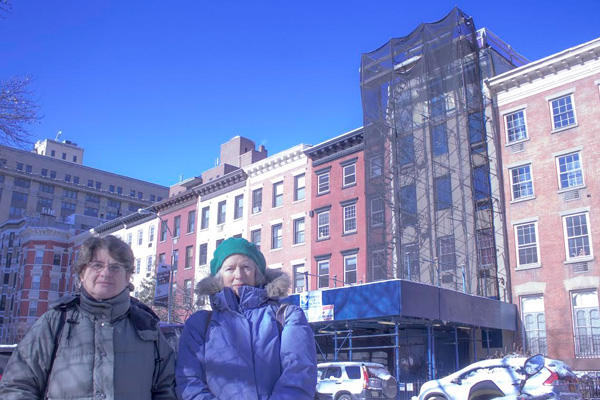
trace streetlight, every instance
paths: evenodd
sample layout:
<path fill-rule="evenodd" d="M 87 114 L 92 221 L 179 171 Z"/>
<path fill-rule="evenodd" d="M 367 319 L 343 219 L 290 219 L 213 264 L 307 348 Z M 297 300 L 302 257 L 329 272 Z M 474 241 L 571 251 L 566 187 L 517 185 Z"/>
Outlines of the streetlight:
<path fill-rule="evenodd" d="M 161 231 L 162 229 L 162 225 L 165 225 L 168 233 L 171 235 L 171 259 L 169 275 L 169 283 L 167 309 L 168 312 L 167 317 L 167 323 L 171 324 L 172 302 L 172 287 L 174 264 L 174 251 L 175 237 L 170 229 L 168 224 L 158 213 L 148 209 L 140 208 L 136 211 L 140 214 L 149 214 L 154 215 L 160 220 L 161 224 Z"/>

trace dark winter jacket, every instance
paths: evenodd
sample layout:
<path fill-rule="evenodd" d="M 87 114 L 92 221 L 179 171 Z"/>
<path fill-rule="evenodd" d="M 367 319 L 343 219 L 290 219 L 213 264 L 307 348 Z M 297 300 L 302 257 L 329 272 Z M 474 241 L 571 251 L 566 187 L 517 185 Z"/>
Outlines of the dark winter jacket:
<path fill-rule="evenodd" d="M 213 312 L 199 311 L 186 321 L 180 341 L 176 370 L 176 391 L 181 400 L 227 399 L 261 400 L 266 399 L 274 400 L 285 399 L 293 400 L 313 399 L 316 385 L 316 352 L 313 334 L 301 309 L 296 306 L 287 306 L 283 330 L 277 325 L 276 314 L 279 304 L 278 298 L 286 295 L 290 284 L 288 276 L 279 271 L 267 270 L 265 288 L 243 287 L 239 290 L 239 299 L 229 287 L 219 291 L 219 286 L 212 276 L 198 283 L 197 291 L 199 295 L 210 295 Z"/>
<path fill-rule="evenodd" d="M 4 400 L 41 399 L 48 381 L 48 399 L 120 399 L 124 400 L 147 399 L 175 399 L 174 386 L 174 353 L 158 329 L 158 319 L 152 311 L 140 302 L 130 297 L 129 290 L 125 290 L 113 299 L 98 302 L 85 295 L 63 298 L 51 309 L 39 318 L 19 345 L 9 361 L 0 385 L 0 398 Z M 49 380 L 47 376 L 55 339 L 63 310 L 66 318 Z"/>

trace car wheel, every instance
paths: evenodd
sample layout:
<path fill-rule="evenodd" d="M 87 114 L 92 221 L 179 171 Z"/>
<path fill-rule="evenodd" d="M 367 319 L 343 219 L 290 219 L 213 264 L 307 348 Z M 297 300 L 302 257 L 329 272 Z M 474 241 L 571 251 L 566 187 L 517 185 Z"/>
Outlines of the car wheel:
<path fill-rule="evenodd" d="M 354 400 L 354 398 L 351 394 L 345 393 L 342 394 L 336 397 L 336 400 Z"/>
<path fill-rule="evenodd" d="M 436 394 L 433 395 L 428 397 L 427 396 L 426 400 L 447 400 L 445 396 Z"/>
<path fill-rule="evenodd" d="M 382 391 L 385 397 L 389 399 L 392 399 L 396 397 L 398 389 L 397 382 L 395 378 L 391 376 L 390 376 L 386 379 L 382 380 Z"/>

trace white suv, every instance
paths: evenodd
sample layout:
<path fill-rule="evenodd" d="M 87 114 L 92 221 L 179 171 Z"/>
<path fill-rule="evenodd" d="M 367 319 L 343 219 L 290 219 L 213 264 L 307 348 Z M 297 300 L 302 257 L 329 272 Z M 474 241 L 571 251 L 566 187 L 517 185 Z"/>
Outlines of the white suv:
<path fill-rule="evenodd" d="M 318 364 L 318 379 L 316 389 L 316 399 L 351 400 L 391 399 L 396 397 L 397 392 L 397 384 L 396 380 L 382 364 L 362 362 L 330 362 Z"/>

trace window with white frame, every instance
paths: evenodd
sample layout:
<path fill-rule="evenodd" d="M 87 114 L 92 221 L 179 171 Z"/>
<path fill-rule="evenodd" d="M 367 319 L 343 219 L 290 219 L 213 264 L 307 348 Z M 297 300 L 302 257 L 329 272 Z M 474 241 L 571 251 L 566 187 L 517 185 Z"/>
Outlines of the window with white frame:
<path fill-rule="evenodd" d="M 209 217 L 210 207 L 208 206 L 201 209 L 201 224 L 200 228 L 203 229 L 207 229 L 209 226 Z"/>
<path fill-rule="evenodd" d="M 329 287 L 329 270 L 330 262 L 329 258 L 324 260 L 320 260 L 317 262 L 318 280 L 318 288 L 325 288 Z"/>
<path fill-rule="evenodd" d="M 317 214 L 317 240 L 328 239 L 330 235 L 329 217 L 330 211 L 324 211 Z"/>
<path fill-rule="evenodd" d="M 349 255 L 344 257 L 344 285 L 357 284 L 357 254 Z"/>
<path fill-rule="evenodd" d="M 510 169 L 510 176 L 512 192 L 512 196 L 513 200 L 517 200 L 534 196 L 533 183 L 531 169 L 531 165 L 529 164 Z"/>
<path fill-rule="evenodd" d="M 142 245 L 143 243 L 143 229 L 139 229 L 137 233 L 138 233 L 137 243 L 138 245 Z"/>
<path fill-rule="evenodd" d="M 31 288 L 34 289 L 40 289 L 41 278 L 40 275 L 33 275 L 32 277 L 32 281 Z"/>
<path fill-rule="evenodd" d="M 575 113 L 573 103 L 573 97 L 572 93 L 552 100 L 550 101 L 552 114 L 553 128 L 555 130 L 577 124 L 576 123 Z"/>
<path fill-rule="evenodd" d="M 243 194 L 239 194 L 241 195 L 236 196 L 234 200 L 234 219 L 239 219 L 243 217 Z"/>
<path fill-rule="evenodd" d="M 384 206 L 384 202 L 382 198 L 373 198 L 370 203 L 370 207 L 371 225 L 373 227 L 380 226 L 384 224 L 385 217 Z"/>
<path fill-rule="evenodd" d="M 373 281 L 385 280 L 388 279 L 385 252 L 382 248 L 377 250 L 373 250 L 370 255 L 370 264 L 372 277 Z"/>
<path fill-rule="evenodd" d="M 306 269 L 304 263 L 301 264 L 293 265 L 293 283 L 294 293 L 300 293 L 306 291 L 306 282 L 305 273 Z"/>
<path fill-rule="evenodd" d="M 36 265 L 40 265 L 43 263 L 44 251 L 45 250 L 36 250 L 35 253 L 35 258 L 34 262 Z"/>
<path fill-rule="evenodd" d="M 260 250 L 261 242 L 261 229 L 251 230 L 251 237 L 250 241 Z"/>
<path fill-rule="evenodd" d="M 217 208 L 217 225 L 221 225 L 225 223 L 226 217 L 226 200 L 222 200 L 224 201 L 219 202 Z"/>
<path fill-rule="evenodd" d="M 259 188 L 252 191 L 252 214 L 260 213 L 262 209 L 262 188 Z"/>
<path fill-rule="evenodd" d="M 356 164 L 351 164 L 343 167 L 343 185 L 344 187 L 356 184 Z"/>
<path fill-rule="evenodd" d="M 188 280 L 184 280 L 184 292 L 183 296 L 184 298 L 184 302 L 187 306 L 191 306 L 193 298 L 192 285 L 192 279 L 186 279 Z"/>
<path fill-rule="evenodd" d="M 598 294 L 597 290 L 583 290 L 579 291 L 575 291 L 571 293 L 572 301 L 572 308 L 574 328 L 575 352 L 575 356 L 584 358 L 595 357 L 600 357 L 600 323 Z"/>
<path fill-rule="evenodd" d="M 521 267 L 539 265 L 539 249 L 537 235 L 537 222 L 531 222 L 527 223 L 521 224 L 514 226 L 516 249 L 517 267 Z"/>
<path fill-rule="evenodd" d="M 304 200 L 305 196 L 305 174 L 301 174 L 294 177 L 294 201 Z"/>
<path fill-rule="evenodd" d="M 526 350 L 531 354 L 540 354 L 547 355 L 546 327 L 545 322 L 545 313 L 543 295 L 532 295 L 532 296 L 521 297 L 521 309 L 524 332 Z"/>
<path fill-rule="evenodd" d="M 278 249 L 282 248 L 282 236 L 283 232 L 282 225 L 281 223 L 279 224 L 272 225 L 271 230 L 272 236 L 271 245 L 271 249 Z"/>
<path fill-rule="evenodd" d="M 147 256 L 146 275 L 146 277 L 152 276 L 151 275 L 153 271 L 153 257 L 154 256 L 151 255 Z"/>
<path fill-rule="evenodd" d="M 580 152 L 576 152 L 557 157 L 557 163 L 559 182 L 559 189 L 566 189 L 581 186 L 584 184 L 583 177 L 583 173 Z"/>
<path fill-rule="evenodd" d="M 181 216 L 175 216 L 174 219 L 173 233 L 174 237 L 179 237 L 181 232 Z"/>
<path fill-rule="evenodd" d="M 160 241 L 162 242 L 166 241 L 168 229 L 168 222 L 165 220 L 161 221 L 161 222 Z"/>
<path fill-rule="evenodd" d="M 37 316 L 38 302 L 37 300 L 29 300 L 29 305 L 28 316 L 32 317 L 36 317 Z"/>
<path fill-rule="evenodd" d="M 128 233 L 126 237 L 126 241 L 127 245 L 131 247 L 132 243 L 132 233 Z"/>
<path fill-rule="evenodd" d="M 283 206 L 283 182 L 278 182 L 273 184 L 273 193 L 272 206 L 273 208 Z"/>
<path fill-rule="evenodd" d="M 512 143 L 527 139 L 527 132 L 525 118 L 525 110 L 520 110 L 506 115 L 505 119 L 507 138 L 508 143 Z"/>
<path fill-rule="evenodd" d="M 155 228 L 154 226 L 150 226 L 149 228 L 148 235 L 148 239 L 149 243 L 152 243 L 154 239 L 155 232 Z"/>
<path fill-rule="evenodd" d="M 301 244 L 305 242 L 305 218 L 303 217 L 301 218 L 295 219 L 293 223 L 294 227 L 294 244 Z"/>
<path fill-rule="evenodd" d="M 204 244 L 200 244 L 199 249 L 199 264 L 200 266 L 208 264 L 207 263 L 208 257 L 207 252 L 208 254 L 207 248 L 208 244 L 206 243 L 202 243 Z"/>
<path fill-rule="evenodd" d="M 589 258 L 593 255 L 589 227 L 589 214 L 587 213 L 582 213 L 565 216 L 563 218 L 563 223 L 565 240 L 565 244 L 567 260 L 575 260 L 581 258 Z"/>
<path fill-rule="evenodd" d="M 352 205 L 347 205 L 343 207 L 344 232 L 344 234 L 353 233 L 357 231 L 356 207 L 356 204 L 350 204 Z"/>
<path fill-rule="evenodd" d="M 318 174 L 317 179 L 318 183 L 317 194 L 321 194 L 328 193 L 330 190 L 330 177 L 329 172 L 323 172 L 325 173 Z"/>

